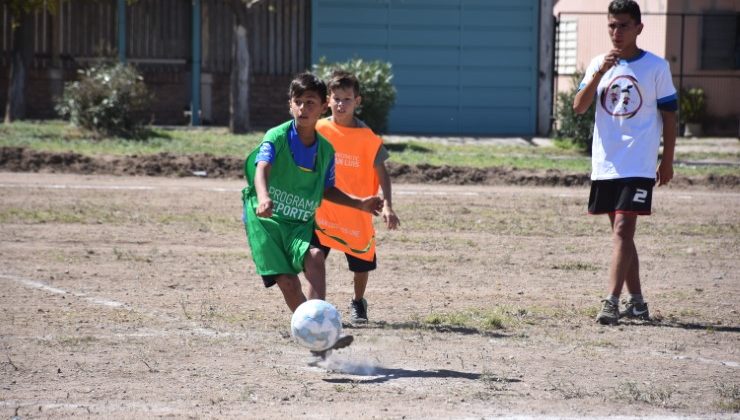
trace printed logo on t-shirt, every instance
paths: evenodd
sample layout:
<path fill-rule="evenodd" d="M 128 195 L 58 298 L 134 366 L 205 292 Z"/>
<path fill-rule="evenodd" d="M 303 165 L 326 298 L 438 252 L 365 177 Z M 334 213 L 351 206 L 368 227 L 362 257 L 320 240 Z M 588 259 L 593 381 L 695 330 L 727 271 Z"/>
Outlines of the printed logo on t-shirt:
<path fill-rule="evenodd" d="M 335 154 L 335 164 L 338 166 L 352 167 L 356 168 L 360 166 L 359 156 L 345 153 L 337 152 Z"/>
<path fill-rule="evenodd" d="M 601 104 L 603 108 L 608 114 L 618 117 L 631 118 L 638 112 L 642 105 L 642 95 L 637 81 L 633 76 L 627 75 L 620 75 L 615 78 L 602 90 L 601 99 Z"/>

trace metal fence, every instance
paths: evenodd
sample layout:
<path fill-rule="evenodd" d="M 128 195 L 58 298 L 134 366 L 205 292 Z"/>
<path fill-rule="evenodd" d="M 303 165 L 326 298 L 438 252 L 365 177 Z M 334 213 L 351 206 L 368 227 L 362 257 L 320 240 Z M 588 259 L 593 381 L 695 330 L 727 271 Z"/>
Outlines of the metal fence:
<path fill-rule="evenodd" d="M 669 62 L 676 89 L 700 88 L 704 90 L 707 101 L 707 124 L 711 130 L 737 133 L 740 116 L 740 101 L 737 96 L 740 91 L 740 13 L 642 13 L 644 28 L 638 39 L 638 46 L 664 58 Z M 556 19 L 553 78 L 555 92 L 571 89 L 569 80 L 576 70 L 584 71 L 594 56 L 609 51 L 612 47 L 607 31 L 606 13 L 580 12 L 559 13 Z"/>
<path fill-rule="evenodd" d="M 34 13 L 34 68 L 74 68 L 88 61 L 105 56 L 113 56 L 117 45 L 117 0 L 99 0 L 94 2 L 78 0 L 60 0 L 56 14 L 40 11 Z M 126 7 L 126 56 L 129 61 L 146 66 L 151 70 L 162 68 L 170 70 L 174 67 L 187 66 L 191 59 L 192 2 L 188 0 L 140 0 Z M 251 32 L 249 42 L 253 70 L 256 74 L 275 75 L 289 75 L 305 69 L 310 59 L 310 0 L 266 0 L 253 7 L 248 25 Z M 233 33 L 233 12 L 224 0 L 202 0 L 202 50 L 203 72 L 229 72 L 231 67 L 231 44 Z M 11 19 L 7 6 L 0 6 L 0 66 L 8 66 L 13 41 Z"/>

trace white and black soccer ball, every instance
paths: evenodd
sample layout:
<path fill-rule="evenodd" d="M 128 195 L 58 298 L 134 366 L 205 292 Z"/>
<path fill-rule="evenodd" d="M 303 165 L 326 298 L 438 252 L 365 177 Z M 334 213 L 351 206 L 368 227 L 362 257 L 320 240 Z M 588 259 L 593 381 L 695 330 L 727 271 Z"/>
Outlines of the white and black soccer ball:
<path fill-rule="evenodd" d="M 313 351 L 321 351 L 329 349 L 335 344 L 341 333 L 341 318 L 339 313 L 334 306 L 323 300 L 313 299 L 307 301 L 300 305 L 292 315 L 291 324 L 291 334 L 296 341 L 301 345 Z"/>

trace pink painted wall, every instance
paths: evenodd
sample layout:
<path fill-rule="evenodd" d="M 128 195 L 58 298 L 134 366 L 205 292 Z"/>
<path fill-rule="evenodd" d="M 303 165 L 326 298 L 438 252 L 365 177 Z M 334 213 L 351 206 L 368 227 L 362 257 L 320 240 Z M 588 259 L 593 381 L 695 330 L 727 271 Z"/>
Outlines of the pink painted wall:
<path fill-rule="evenodd" d="M 740 121 L 740 70 L 731 70 L 721 71 L 701 69 L 701 30 L 702 18 L 698 16 L 685 16 L 684 27 L 683 87 L 701 87 L 706 91 L 708 107 L 707 112 L 711 120 Z M 611 45 L 608 37 L 606 23 L 606 13 L 610 0 L 556 0 L 554 7 L 554 14 L 562 19 L 576 19 L 578 23 L 577 44 L 577 60 L 579 68 L 584 69 L 593 57 L 610 49 Z M 681 73 L 681 16 L 659 16 L 643 15 L 644 30 L 638 39 L 638 46 L 667 59 L 671 65 L 675 87 L 679 88 L 679 78 L 675 76 Z M 733 12 L 740 13 L 740 0 L 643 0 L 639 2 L 642 13 L 704 13 Z M 558 92 L 570 89 L 569 75 L 556 76 L 555 82 Z M 603 15 L 578 15 L 577 12 L 597 12 Z M 697 77 L 695 76 L 731 76 L 729 77 Z M 707 124 L 715 124 L 709 120 Z"/>

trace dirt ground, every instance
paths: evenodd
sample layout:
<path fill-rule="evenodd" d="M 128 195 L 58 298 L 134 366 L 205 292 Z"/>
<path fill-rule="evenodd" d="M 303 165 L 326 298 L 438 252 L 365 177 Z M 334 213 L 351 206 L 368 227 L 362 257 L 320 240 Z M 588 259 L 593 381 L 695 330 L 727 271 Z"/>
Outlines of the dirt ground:
<path fill-rule="evenodd" d="M 252 263 L 240 219 L 240 180 L 0 172 L 0 418 L 9 418 L 367 418 L 390 419 L 625 416 L 739 418 L 740 401 L 740 194 L 736 188 L 667 187 L 656 190 L 653 216 L 639 218 L 637 243 L 645 296 L 658 322 L 625 322 L 615 327 L 598 326 L 593 320 L 605 290 L 611 242 L 606 218 L 585 215 L 586 187 L 474 186 L 395 184 L 395 207 L 403 223 L 399 231 L 378 230 L 378 270 L 372 273 L 367 293 L 371 323 L 364 327 L 344 326 L 357 339 L 351 347 L 335 352 L 323 366 L 310 367 L 310 354 L 292 341 L 288 332 L 290 315 L 277 289 L 264 289 Z M 328 259 L 328 298 L 346 315 L 352 287 L 343 257 L 334 252 Z M 502 328 L 485 328 L 465 313 L 495 319 Z"/>
<path fill-rule="evenodd" d="M 181 155 L 169 153 L 160 153 L 149 155 L 103 156 L 92 157 L 73 152 L 57 152 L 39 151 L 27 148 L 0 146 L 0 171 L 58 173 L 188 177 L 193 175 L 211 178 L 226 178 L 239 179 L 243 177 L 243 158 L 199 154 Z M 589 174 L 584 172 L 570 173 L 555 169 L 535 170 L 501 167 L 481 168 L 459 167 L 455 166 L 411 165 L 387 162 L 388 171 L 394 183 L 425 184 L 429 183 L 455 185 L 518 185 L 541 186 L 586 186 L 590 184 Z M 699 187 L 740 189 L 740 172 L 736 174 L 676 177 L 674 185 L 681 187 Z M 705 140 L 703 144 L 695 145 L 684 139 L 678 150 L 721 151 L 729 154 L 738 152 L 738 142 L 734 139 Z M 731 161 L 732 166 L 738 167 L 739 162 Z"/>

